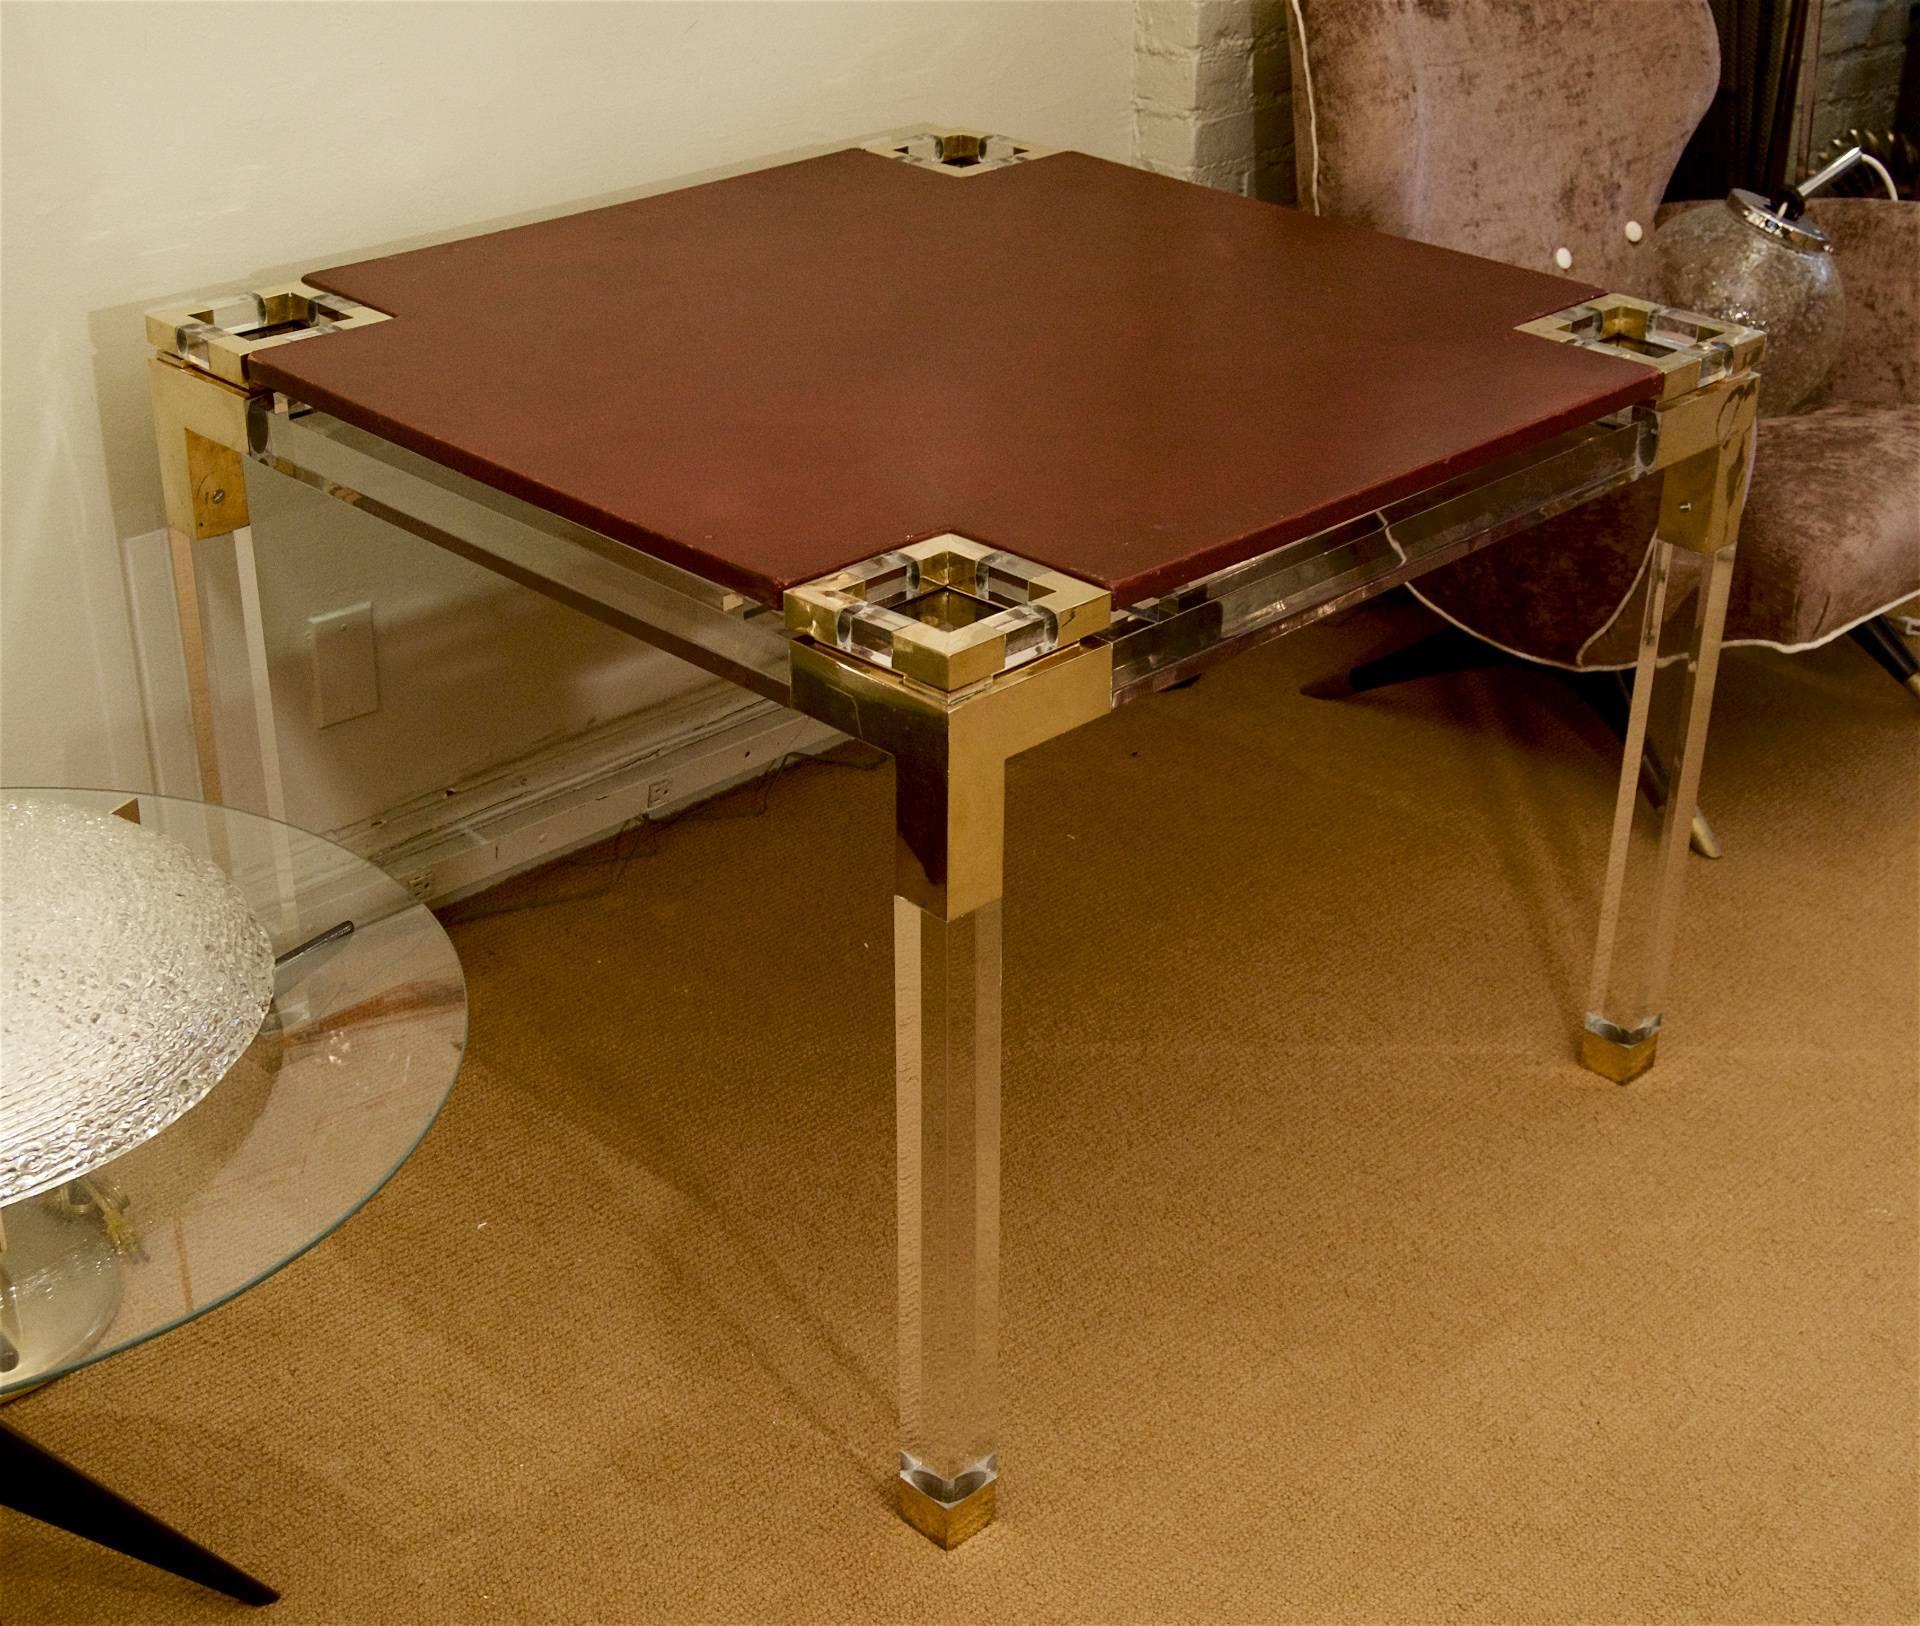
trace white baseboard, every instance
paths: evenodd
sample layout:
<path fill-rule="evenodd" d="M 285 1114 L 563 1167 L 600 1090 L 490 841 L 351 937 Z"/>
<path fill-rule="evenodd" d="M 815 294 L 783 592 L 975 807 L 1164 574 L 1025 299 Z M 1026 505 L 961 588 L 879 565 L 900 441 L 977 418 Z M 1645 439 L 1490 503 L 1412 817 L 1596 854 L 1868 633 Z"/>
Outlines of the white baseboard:
<path fill-rule="evenodd" d="M 329 836 L 380 866 L 425 902 L 450 903 L 599 840 L 644 816 L 662 817 L 765 772 L 776 771 L 787 757 L 815 755 L 843 741 L 839 732 L 797 713 L 718 683 L 672 704 L 648 710 L 486 773 L 476 780 L 413 801 Z"/>
<path fill-rule="evenodd" d="M 402 803 L 375 816 L 324 834 L 380 866 L 425 901 L 452 902 L 614 833 L 638 817 L 667 815 L 775 767 L 788 755 L 816 755 L 844 739 L 833 729 L 714 679 L 693 690 Z M 156 789 L 165 794 L 195 798 L 199 780 L 166 533 L 160 530 L 126 540 L 123 555 Z M 251 724 L 263 680 L 256 671 L 250 683 L 221 682 L 241 723 Z M 251 808 L 261 801 L 241 775 L 243 752 L 235 752 L 228 803 Z M 204 563 L 210 580 L 232 550 L 219 550 Z M 221 653 L 218 636 L 209 638 L 209 660 Z"/>

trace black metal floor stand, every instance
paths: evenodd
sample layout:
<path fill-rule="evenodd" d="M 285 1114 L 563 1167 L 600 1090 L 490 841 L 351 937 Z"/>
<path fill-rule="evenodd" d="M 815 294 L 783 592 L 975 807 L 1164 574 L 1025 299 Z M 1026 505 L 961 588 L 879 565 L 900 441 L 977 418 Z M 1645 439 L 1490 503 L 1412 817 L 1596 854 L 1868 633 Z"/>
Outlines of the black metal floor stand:
<path fill-rule="evenodd" d="M 1337 671 L 1304 686 L 1301 692 L 1318 699 L 1338 699 L 1432 676 L 1503 666 L 1524 664 L 1518 658 L 1449 624 L 1406 646 L 1343 671 Z"/>
<path fill-rule="evenodd" d="M 1432 676 L 1502 666 L 1533 665 L 1449 624 L 1407 646 L 1306 685 L 1301 692 L 1318 699 L 1337 699 Z M 1633 686 L 1630 672 L 1574 672 L 1559 668 L 1534 668 L 1550 671 L 1595 712 L 1619 740 L 1625 739 Z M 1668 798 L 1669 772 L 1651 738 L 1645 744 L 1641 767 L 1641 788 L 1650 805 L 1661 808 Z M 1711 860 L 1721 857 L 1721 847 L 1703 813 L 1696 809 L 1691 830 L 1692 849 Z"/>
<path fill-rule="evenodd" d="M 1883 614 L 1851 628 L 1850 636 L 1892 677 L 1920 698 L 1920 659 L 1889 617 Z"/>
<path fill-rule="evenodd" d="M 187 1537 L 0 1422 L 0 1505 L 254 1606 L 276 1602 L 278 1592 Z"/>
<path fill-rule="evenodd" d="M 1556 672 L 1605 723 L 1622 743 L 1626 738 L 1634 684 L 1630 673 L 1622 671 L 1602 671 L 1587 673 Z M 1640 789 L 1651 807 L 1663 808 L 1669 796 L 1670 773 L 1649 729 L 1649 736 L 1644 740 L 1640 770 Z M 1692 850 L 1712 860 L 1722 856 L 1720 845 L 1703 812 L 1696 806 L 1690 833 Z"/>

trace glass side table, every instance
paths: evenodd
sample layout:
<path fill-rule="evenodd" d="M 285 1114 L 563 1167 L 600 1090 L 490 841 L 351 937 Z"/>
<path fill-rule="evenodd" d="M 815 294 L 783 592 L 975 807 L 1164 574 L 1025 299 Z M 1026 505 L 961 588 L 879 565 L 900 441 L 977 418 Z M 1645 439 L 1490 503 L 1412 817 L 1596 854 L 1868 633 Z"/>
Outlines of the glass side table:
<path fill-rule="evenodd" d="M 464 981 L 454 949 L 432 913 L 378 869 L 332 843 L 269 819 L 197 802 L 112 791 L 21 789 L 6 793 L 129 816 L 211 859 L 231 876 L 269 933 L 276 957 L 274 996 L 257 1038 L 206 1098 L 156 1136 L 87 1176 L 0 1210 L 0 1400 L 142 1342 L 227 1302 L 320 1242 L 384 1185 L 431 1126 L 458 1072 L 468 1025 Z M 0 1423 L 0 1504 L 253 1604 L 272 1602 L 275 1591 Z"/>

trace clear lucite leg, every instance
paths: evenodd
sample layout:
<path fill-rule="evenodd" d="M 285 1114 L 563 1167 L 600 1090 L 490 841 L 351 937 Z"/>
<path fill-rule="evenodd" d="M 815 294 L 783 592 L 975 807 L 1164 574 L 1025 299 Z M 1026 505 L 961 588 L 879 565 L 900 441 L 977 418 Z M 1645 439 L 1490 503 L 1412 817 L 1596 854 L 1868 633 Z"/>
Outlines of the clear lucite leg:
<path fill-rule="evenodd" d="M 1675 941 L 1735 551 L 1732 544 L 1704 555 L 1655 541 L 1649 564 L 1649 582 L 1603 896 L 1599 931 L 1581 1046 L 1582 1059 L 1590 1068 L 1622 1083 L 1644 1072 L 1653 1062 Z M 1655 832 L 1636 791 L 1649 730 L 1661 743 L 1674 776 Z M 1691 588 L 1693 613 L 1668 619 L 1669 606 Z"/>
<path fill-rule="evenodd" d="M 792 652 L 795 706 L 887 751 L 895 759 L 895 910 L 900 1448 L 895 1497 L 906 1522 L 950 1548 L 991 1522 L 997 1493 L 997 1376 L 1002 988 L 1001 945 L 1007 759 L 1111 710 L 1112 652 L 1085 644 L 952 695 L 938 694 L 802 640 Z"/>
<path fill-rule="evenodd" d="M 952 1547 L 992 1519 L 995 1480 L 998 1286 L 1001 1005 L 1001 903 L 996 899 L 950 921 L 896 895 L 897 1153 L 899 1257 L 900 1504 L 907 1519 L 942 1545 Z"/>

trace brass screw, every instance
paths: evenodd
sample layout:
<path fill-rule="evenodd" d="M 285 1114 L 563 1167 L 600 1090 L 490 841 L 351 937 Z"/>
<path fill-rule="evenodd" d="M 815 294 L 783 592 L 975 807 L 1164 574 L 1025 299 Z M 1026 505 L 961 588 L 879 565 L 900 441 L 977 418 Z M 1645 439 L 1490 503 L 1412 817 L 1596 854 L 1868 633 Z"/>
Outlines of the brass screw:
<path fill-rule="evenodd" d="M 224 502 L 226 494 L 223 488 L 217 489 L 211 493 L 210 501 L 216 505 Z"/>

